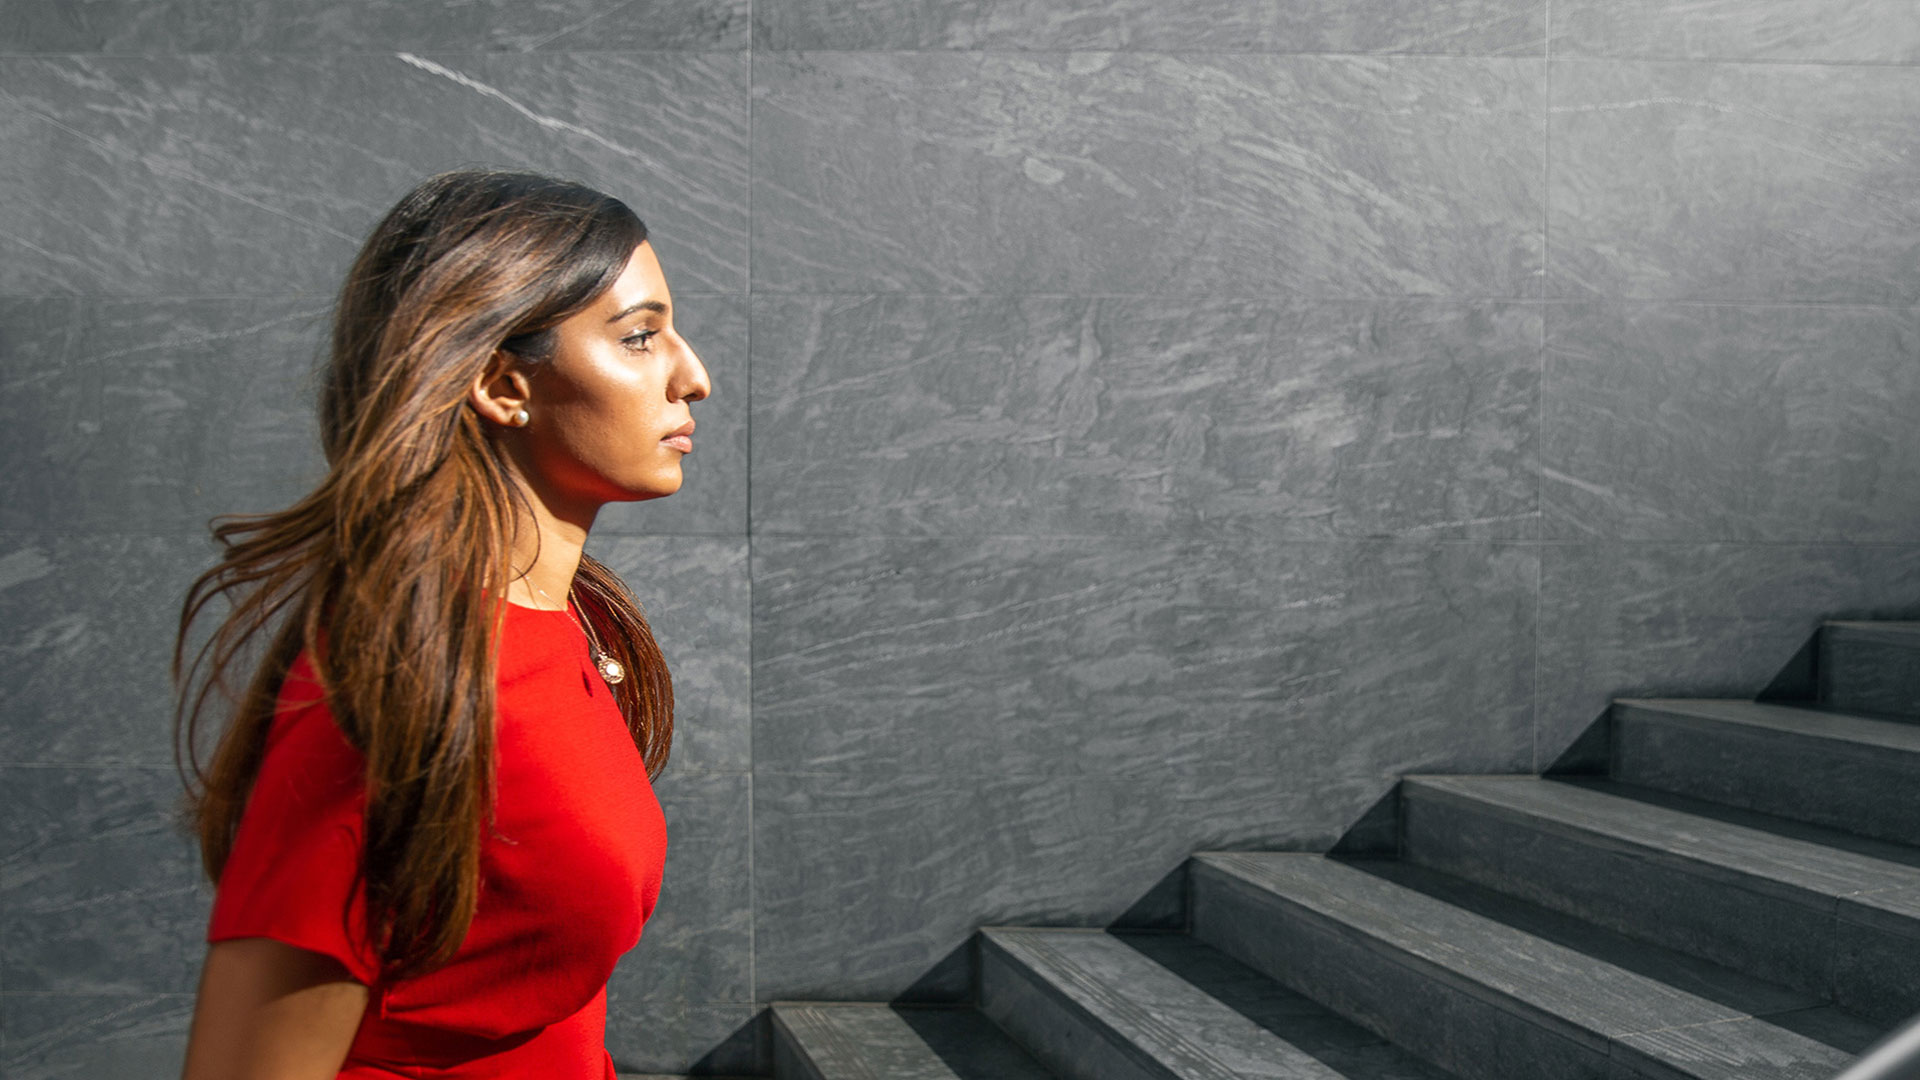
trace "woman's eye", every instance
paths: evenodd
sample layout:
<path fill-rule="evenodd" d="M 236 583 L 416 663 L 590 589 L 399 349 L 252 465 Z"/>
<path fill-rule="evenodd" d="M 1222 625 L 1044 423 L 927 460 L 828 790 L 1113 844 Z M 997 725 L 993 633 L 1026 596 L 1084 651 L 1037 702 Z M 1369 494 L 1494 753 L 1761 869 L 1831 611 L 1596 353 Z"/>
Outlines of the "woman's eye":
<path fill-rule="evenodd" d="M 638 331 L 622 339 L 629 347 L 645 351 L 649 340 L 659 331 L 650 329 Z"/>

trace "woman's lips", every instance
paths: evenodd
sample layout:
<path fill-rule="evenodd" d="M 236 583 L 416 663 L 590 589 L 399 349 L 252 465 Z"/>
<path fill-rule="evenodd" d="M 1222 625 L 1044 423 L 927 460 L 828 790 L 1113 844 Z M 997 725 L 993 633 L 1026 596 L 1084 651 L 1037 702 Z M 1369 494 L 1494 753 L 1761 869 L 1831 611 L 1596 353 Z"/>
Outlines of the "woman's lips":
<path fill-rule="evenodd" d="M 692 449 L 691 436 L 677 435 L 664 438 L 660 441 L 665 445 L 679 450 L 683 453 L 690 453 Z"/>

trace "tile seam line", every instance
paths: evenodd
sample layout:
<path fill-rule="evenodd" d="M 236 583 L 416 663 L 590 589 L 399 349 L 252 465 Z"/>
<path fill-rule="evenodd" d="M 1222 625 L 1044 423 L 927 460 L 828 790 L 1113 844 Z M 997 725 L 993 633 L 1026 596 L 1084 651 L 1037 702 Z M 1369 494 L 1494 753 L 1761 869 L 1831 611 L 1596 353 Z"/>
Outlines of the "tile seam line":
<path fill-rule="evenodd" d="M 891 299 L 968 300 L 1102 300 L 1131 301 L 1162 306 L 1168 301 L 1255 303 L 1396 304 L 1451 304 L 1476 303 L 1539 306 L 1639 307 L 1644 306 L 1755 308 L 1851 308 L 1865 310 L 1920 311 L 1920 300 L 1785 300 L 1758 298 L 1678 298 L 1602 296 L 1561 297 L 1476 294 L 1364 294 L 1322 295 L 1275 292 L 1268 293 L 1068 292 L 938 292 L 880 289 L 858 290 L 772 290 L 763 287 L 752 290 L 752 298 L 775 301 L 817 298 L 886 300 Z M 47 299 L 83 298 L 55 295 Z"/>
<path fill-rule="evenodd" d="M 266 50 L 262 49 L 138 52 L 75 51 L 14 53 L 0 49 L 0 62 L 72 60 L 136 61 L 317 58 L 322 60 L 338 58 L 391 58 L 397 50 L 425 57 L 454 57 L 519 60 L 538 58 L 601 57 L 618 55 L 663 56 L 737 57 L 750 53 L 748 48 L 720 49 L 699 47 L 663 48 L 547 49 L 527 50 L 394 46 L 380 48 Z"/>
<path fill-rule="evenodd" d="M 1552 81 L 1553 40 L 1551 0 L 1544 0 L 1542 100 L 1541 276 L 1538 283 L 1543 300 L 1552 279 L 1550 236 L 1552 198 L 1551 175 Z M 1545 529 L 1545 451 L 1548 441 L 1546 420 L 1548 391 L 1547 384 L 1549 347 L 1548 308 L 1541 306 L 1533 420 L 1536 436 L 1533 451 L 1534 507 L 1537 534 Z M 1542 697 L 1541 691 L 1544 561 L 1536 557 L 1533 568 L 1534 616 L 1531 629 L 1533 661 L 1530 694 L 1530 737 L 1531 769 L 1535 774 L 1544 771 L 1541 759 Z"/>
<path fill-rule="evenodd" d="M 172 762 L 123 762 L 0 760 L 0 768 L 69 769 L 115 769 L 164 771 L 173 772 L 176 768 Z M 665 783 L 674 778 L 701 779 L 749 778 L 753 775 L 751 767 L 726 769 L 681 769 L 671 775 L 663 774 L 661 781 Z"/>
<path fill-rule="evenodd" d="M 318 57 L 322 58 L 390 57 L 395 48 L 423 56 L 458 56 L 517 60 L 612 55 L 760 56 L 772 58 L 795 56 L 945 56 L 1034 57 L 1089 55 L 1156 57 L 1295 57 L 1347 59 L 1540 62 L 1549 58 L 1544 51 L 1476 52 L 1445 52 L 1232 48 L 1156 48 L 1069 46 L 1030 48 L 1002 47 L 766 47 L 716 48 L 697 46 L 679 48 L 613 47 L 516 50 L 508 49 L 398 45 L 386 48 L 370 47 L 299 49 L 229 49 L 138 52 L 79 50 L 32 52 L 0 52 L 0 60 L 76 60 L 151 61 L 186 59 Z M 1920 61 L 1792 61 L 1688 59 L 1679 62 L 1825 63 L 1888 67 L 1920 67 Z M 1673 58 L 1645 57 L 1568 57 L 1603 61 L 1642 62 Z"/>
<path fill-rule="evenodd" d="M 0 61 L 61 60 L 151 61 L 194 59 L 235 59 L 308 57 L 321 59 L 390 57 L 396 49 L 424 56 L 522 60 L 619 55 L 677 56 L 740 56 L 777 58 L 811 56 L 938 56 L 1014 58 L 1023 57 L 1069 57 L 1081 55 L 1188 58 L 1233 57 L 1484 62 L 1488 61 L 1541 62 L 1549 58 L 1544 51 L 1480 52 L 1435 52 L 1290 49 L 1054 47 L 1043 48 L 909 47 L 847 48 L 822 47 L 654 48 L 550 49 L 523 50 L 396 45 L 388 48 L 187 50 L 144 52 L 87 51 L 0 52 Z M 1920 67 L 1920 62 L 1854 62 L 1851 66 Z M 1601 61 L 1646 62 L 1635 58 L 1603 57 Z M 1818 61 L 1772 61 L 1779 63 L 1822 63 Z M 1681 62 L 1766 62 L 1693 60 Z"/>
<path fill-rule="evenodd" d="M 1759 309 L 1835 308 L 1868 311 L 1904 311 L 1920 313 L 1920 301 L 1720 299 L 1637 297 L 1554 297 L 1460 294 L 1395 294 L 1323 296 L 1282 293 L 1194 293 L 1190 294 L 1086 292 L 928 292 L 891 290 L 819 291 L 773 291 L 749 288 L 738 291 L 685 291 L 678 294 L 679 299 L 796 301 L 810 299 L 934 300 L 965 301 L 1006 300 L 1072 300 L 1162 302 L 1189 301 L 1228 303 L 1317 304 L 1369 305 L 1374 304 L 1437 305 L 1476 303 L 1546 307 L 1683 307 Z M 154 294 L 74 292 L 0 292 L 0 302 L 90 302 L 129 305 L 145 304 L 331 302 L 333 297 L 307 292 L 265 293 Z"/>
<path fill-rule="evenodd" d="M 13 528 L 0 527 L 0 536 L 35 537 L 48 540 L 82 538 L 123 538 L 165 540 L 204 539 L 211 545 L 214 540 L 203 525 L 191 525 L 138 530 L 92 529 L 83 527 Z M 633 532 L 603 526 L 602 538 L 609 540 L 731 539 L 744 540 L 747 534 L 740 532 Z M 207 517 L 279 512 L 284 506 L 260 510 L 240 509 L 209 511 Z"/>
<path fill-rule="evenodd" d="M 745 299 L 743 384 L 743 440 L 745 448 L 742 518 L 746 552 L 746 731 L 748 770 L 746 859 L 747 863 L 748 984 L 749 997 L 759 997 L 757 972 L 758 892 L 756 855 L 759 830 L 754 786 L 758 773 L 755 740 L 755 699 L 754 689 L 756 620 L 754 604 L 753 451 L 753 324 L 754 296 L 752 264 L 754 250 L 753 167 L 754 128 L 756 0 L 747 0 L 746 46 L 744 59 L 746 90 L 745 186 L 746 218 L 742 283 Z M 755 1025 L 755 1060 L 761 1057 L 762 1025 Z M 763 1051 L 770 1060 L 774 1049 L 769 1044 Z"/>
<path fill-rule="evenodd" d="M 1792 548 L 1911 551 L 1920 550 L 1920 540 L 1858 541 L 1810 539 L 1754 540 L 1720 538 L 1646 539 L 1579 539 L 1504 537 L 1345 536 L 1282 538 L 1252 535 L 1244 537 L 1174 531 L 1146 534 L 1136 530 L 1098 533 L 868 533 L 779 531 L 755 533 L 755 539 L 790 541 L 825 540 L 863 540 L 921 542 L 1018 541 L 1057 542 L 1094 540 L 1175 541 L 1200 545 L 1245 547 L 1253 544 L 1284 547 L 1329 547 L 1347 545 L 1390 547 L 1493 546 L 1575 550 L 1720 547 L 1733 548 Z M 175 533 L 157 534 L 81 533 L 86 536 L 150 536 L 174 539 L 186 534 Z M 702 536 L 710 534 L 621 534 L 632 538 Z M 739 539 L 738 534 L 711 534 L 723 538 Z M 43 535 L 28 531 L 13 531 L 22 536 Z"/>
<path fill-rule="evenodd" d="M 1695 64 L 1858 68 L 1920 71 L 1920 60 L 1855 60 L 1831 58 L 1792 58 L 1719 55 L 1689 56 L 1569 54 L 1548 49 L 1504 52 L 1417 52 L 1280 49 L 1057 47 L 1050 48 L 900 47 L 854 48 L 806 47 L 768 47 L 749 45 L 735 48 L 697 46 L 665 48 L 532 49 L 414 47 L 406 50 L 422 56 L 450 56 L 520 60 L 610 55 L 715 56 L 899 55 L 1013 57 L 1068 56 L 1088 54 L 1149 57 L 1294 57 L 1315 58 L 1483 62 L 1490 61 L 1576 63 Z M 0 61 L 65 60 L 154 61 L 188 59 L 319 57 L 324 58 L 391 57 L 393 48 L 370 48 L 260 50 L 256 49 L 129 52 L 94 50 L 31 51 L 16 52 L 0 49 Z"/>
<path fill-rule="evenodd" d="M 946 542 L 1013 541 L 1052 542 L 1115 540 L 1138 542 L 1173 542 L 1244 549 L 1255 543 L 1272 547 L 1495 547 L 1579 550 L 1687 548 L 1819 549 L 1833 551 L 1920 551 L 1920 540 L 1847 541 L 1826 539 L 1634 538 L 1570 539 L 1526 537 L 1452 537 L 1388 536 L 1275 538 L 1260 536 L 1242 537 L 1172 531 L 1150 534 L 1128 531 L 1094 533 L 902 533 L 782 532 L 746 534 L 735 532 L 625 532 L 608 529 L 604 534 L 608 540 L 734 540 L 765 539 L 782 541 L 855 540 L 914 542 Z M 0 528 L 0 538 L 44 542 L 84 540 L 212 541 L 209 533 L 201 527 L 130 531 L 61 526 L 46 528 Z M 248 513 L 238 510 L 219 513 Z"/>
<path fill-rule="evenodd" d="M 864 55 L 1030 57 L 1093 55 L 1154 57 L 1295 57 L 1349 59 L 1487 62 L 1491 61 L 1611 64 L 1691 64 L 1867 68 L 1897 70 L 1920 70 L 1920 60 L 1890 61 L 1716 56 L 1682 57 L 1643 55 L 1581 55 L 1547 51 L 1483 52 L 1416 52 L 1311 50 L 1097 48 L 1093 47 L 1031 48 L 798 48 L 754 49 L 758 56 L 860 56 Z"/>

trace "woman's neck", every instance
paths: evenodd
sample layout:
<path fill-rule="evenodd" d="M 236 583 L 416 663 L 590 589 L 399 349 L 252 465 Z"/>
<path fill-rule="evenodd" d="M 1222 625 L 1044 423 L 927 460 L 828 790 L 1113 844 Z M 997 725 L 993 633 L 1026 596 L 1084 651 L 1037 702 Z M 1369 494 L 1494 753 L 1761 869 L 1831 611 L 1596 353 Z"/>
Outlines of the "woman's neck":
<path fill-rule="evenodd" d="M 567 606 L 567 597 L 580 561 L 592 520 L 590 515 L 584 522 L 568 520 L 552 513 L 537 496 L 528 500 L 532 510 L 531 517 L 523 510 L 516 529 L 512 566 L 515 575 L 508 588 L 508 601 L 528 607 L 557 610 Z"/>

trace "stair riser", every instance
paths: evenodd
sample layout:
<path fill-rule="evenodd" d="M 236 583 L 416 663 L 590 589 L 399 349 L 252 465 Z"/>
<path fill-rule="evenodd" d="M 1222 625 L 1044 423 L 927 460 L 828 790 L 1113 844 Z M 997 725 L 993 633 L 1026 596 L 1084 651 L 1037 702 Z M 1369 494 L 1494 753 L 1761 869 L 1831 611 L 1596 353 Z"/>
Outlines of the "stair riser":
<path fill-rule="evenodd" d="M 773 1075 L 776 1080 L 827 1080 L 800 1046 L 800 1041 L 784 1023 L 777 1010 L 772 1012 L 773 1042 Z"/>
<path fill-rule="evenodd" d="M 1617 931 L 1857 1008 L 1877 1019 L 1898 1019 L 1920 1010 L 1920 980 L 1906 975 L 1903 985 L 1890 985 L 1884 971 L 1920 971 L 1920 925 L 1912 937 L 1865 928 L 1838 916 L 1833 898 L 1714 867 L 1462 803 L 1408 784 L 1403 797 L 1403 858 L 1576 916 Z M 1851 959 L 1838 943 L 1864 936 L 1875 943 Z"/>
<path fill-rule="evenodd" d="M 1920 1012 L 1920 943 L 1910 933 L 1911 927 L 1888 926 L 1885 915 L 1860 917 L 1843 901 L 1837 927 L 1835 952 L 1836 984 L 1835 1000 L 1838 1004 L 1864 1016 L 1891 1025 Z"/>
<path fill-rule="evenodd" d="M 1833 709 L 1866 714 L 1920 720 L 1920 649 L 1910 644 L 1877 640 L 1843 629 L 1829 627 L 1821 632 L 1818 684 L 1821 700 Z"/>
<path fill-rule="evenodd" d="M 1766 729 L 1747 728 L 1617 704 L 1613 710 L 1612 776 L 1622 781 L 1902 843 L 1920 843 L 1920 802 L 1909 794 L 1920 789 L 1920 756 L 1884 749 L 1837 746 L 1830 741 Z"/>
<path fill-rule="evenodd" d="M 983 935 L 979 947 L 979 1010 L 1026 1048 L 1035 1059 L 1063 1080 L 1178 1080 L 1175 1074 L 1119 1045 L 1104 1025 L 1050 987 L 1031 978 L 1024 966 Z"/>
<path fill-rule="evenodd" d="M 1607 1039 L 1596 1033 L 1581 1032 L 1514 1001 L 1494 998 L 1492 992 L 1440 978 L 1420 962 L 1316 913 L 1254 888 L 1210 866 L 1191 864 L 1193 936 L 1465 1080 L 1538 1080 L 1542 1077 L 1588 1080 L 1633 1075 L 1610 1070 Z"/>
<path fill-rule="evenodd" d="M 812 1067 L 812 1063 L 792 1045 L 782 1040 L 777 1040 L 774 1047 L 774 1080 L 827 1080 L 822 1074 Z"/>

